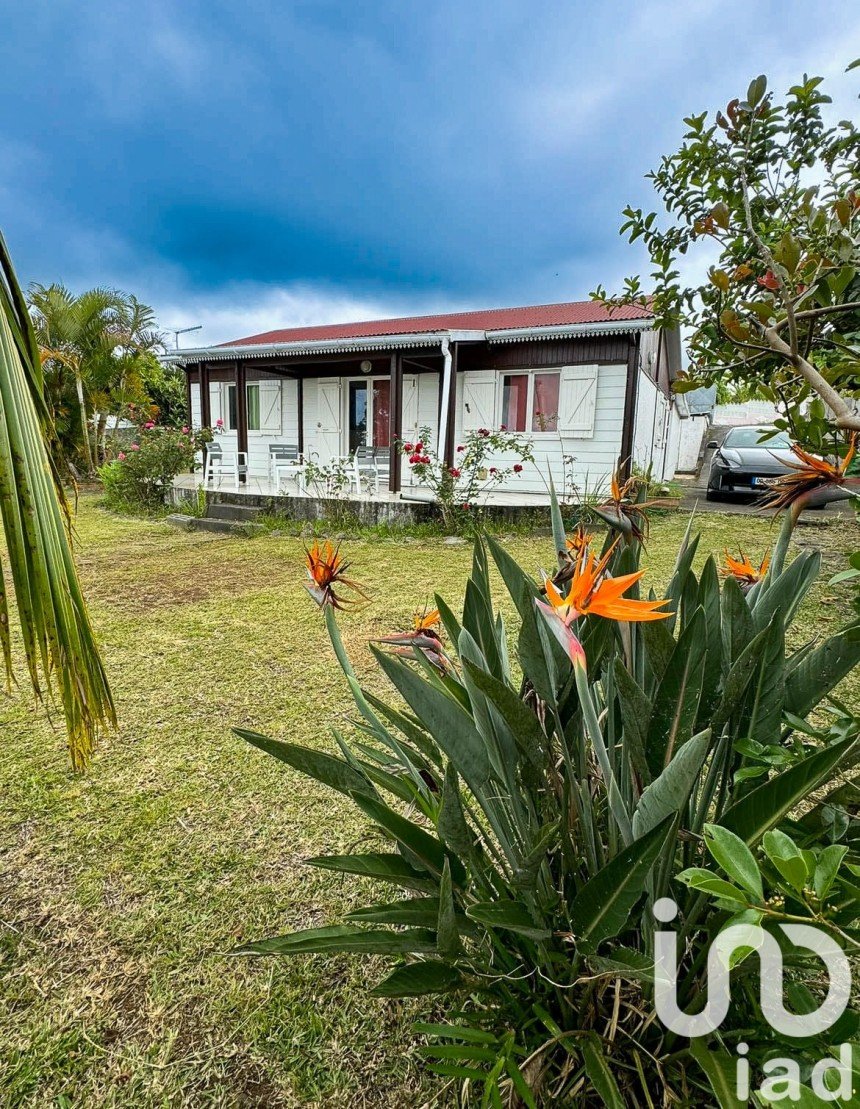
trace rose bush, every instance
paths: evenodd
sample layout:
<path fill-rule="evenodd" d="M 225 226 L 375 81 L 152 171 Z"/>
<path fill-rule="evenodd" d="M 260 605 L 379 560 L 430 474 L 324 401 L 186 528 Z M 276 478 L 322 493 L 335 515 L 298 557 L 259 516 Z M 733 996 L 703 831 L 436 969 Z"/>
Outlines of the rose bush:
<path fill-rule="evenodd" d="M 149 420 L 140 426 L 137 436 L 130 446 L 100 468 L 99 476 L 104 488 L 108 507 L 126 511 L 151 511 L 163 505 L 165 492 L 179 472 L 194 470 L 196 453 L 213 437 L 208 429 L 194 432 L 189 428 L 160 427 Z"/>
<path fill-rule="evenodd" d="M 533 461 L 532 444 L 528 437 L 508 431 L 503 427 L 496 431 L 482 428 L 467 434 L 464 442 L 456 447 L 456 465 L 450 467 L 427 445 L 432 431 L 428 428 L 421 428 L 419 441 L 402 443 L 402 449 L 410 464 L 412 477 L 433 491 L 446 528 L 455 533 L 474 530 L 477 515 L 476 505 L 490 490 L 522 472 L 524 462 Z M 514 455 L 518 460 L 512 464 L 489 465 L 498 455 Z"/>

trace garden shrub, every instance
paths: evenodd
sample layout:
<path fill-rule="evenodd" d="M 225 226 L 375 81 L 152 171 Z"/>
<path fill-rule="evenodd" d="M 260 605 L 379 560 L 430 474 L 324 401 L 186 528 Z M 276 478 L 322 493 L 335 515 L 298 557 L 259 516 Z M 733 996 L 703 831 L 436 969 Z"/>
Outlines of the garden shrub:
<path fill-rule="evenodd" d="M 150 421 L 140 427 L 134 441 L 124 450 L 120 450 L 115 457 L 100 468 L 99 474 L 105 493 L 105 502 L 108 507 L 122 511 L 155 511 L 163 505 L 165 494 L 178 474 L 194 470 L 196 454 L 211 437 L 211 433 L 193 432 L 188 428 L 159 427 Z"/>
<path fill-rule="evenodd" d="M 465 435 L 463 443 L 456 446 L 453 466 L 448 466 L 429 445 L 432 432 L 428 426 L 420 429 L 418 441 L 401 443 L 413 479 L 433 492 L 445 529 L 456 534 L 473 533 L 481 526 L 482 505 L 490 491 L 501 486 L 523 471 L 524 463 L 534 461 L 531 441 L 528 437 L 502 429 L 497 430 L 479 429 Z M 501 461 L 506 456 L 514 460 Z"/>
<path fill-rule="evenodd" d="M 664 600 L 641 598 L 644 512 L 619 496 L 613 507 L 617 526 L 602 540 L 581 528 L 568 540 L 555 502 L 552 513 L 558 566 L 552 577 L 536 582 L 493 539 L 477 537 L 463 604 L 457 613 L 437 596 L 438 609 L 372 647 L 377 663 L 399 696 L 393 705 L 362 686 L 346 655 L 335 618 L 353 584 L 337 549 L 316 544 L 308 552 L 309 589 L 320 604 L 360 717 L 356 740 L 335 733 L 339 751 L 330 754 L 242 730 L 236 733 L 265 752 L 349 797 L 367 818 L 371 832 L 357 853 L 309 859 L 309 865 L 371 879 L 381 894 L 337 923 L 246 944 L 239 952 L 265 955 L 346 952 L 390 955 L 398 963 L 373 991 L 383 999 L 430 995 L 449 1004 L 447 1019 L 415 1026 L 432 1069 L 458 1091 L 460 1103 L 500 1106 L 733 1106 L 735 1047 L 746 1043 L 752 1072 L 786 1051 L 784 1040 L 762 1017 L 756 957 L 736 960 L 731 1010 L 716 1034 L 686 1041 L 655 1017 L 655 905 L 672 899 L 681 970 L 675 991 L 682 1010 L 698 1010 L 709 983 L 705 959 L 711 941 L 728 923 L 756 924 L 778 937 L 783 921 L 804 921 L 856 950 L 858 895 L 856 788 L 842 778 L 858 762 L 858 720 L 848 708 L 829 731 L 807 721 L 860 658 L 860 622 L 800 648 L 786 648 L 786 632 L 819 573 L 820 555 L 808 549 L 785 565 L 794 513 L 787 516 L 767 566 L 719 570 L 712 557 L 693 570 L 698 539 L 687 531 Z M 807 1013 L 821 1002 L 820 964 L 797 948 L 785 962 L 790 1009 Z M 833 1046 L 821 1035 L 791 1042 L 806 1071 Z M 491 559 L 512 601 L 513 623 L 493 603 Z M 849 1012 L 837 1031 L 842 1040 L 857 1035 Z"/>

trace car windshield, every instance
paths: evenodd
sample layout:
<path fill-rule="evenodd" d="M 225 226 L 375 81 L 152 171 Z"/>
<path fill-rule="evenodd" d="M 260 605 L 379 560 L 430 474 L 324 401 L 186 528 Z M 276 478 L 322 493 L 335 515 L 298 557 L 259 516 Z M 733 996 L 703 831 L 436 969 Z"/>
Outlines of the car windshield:
<path fill-rule="evenodd" d="M 791 446 L 789 436 L 784 432 L 778 432 L 765 441 L 761 441 L 762 436 L 770 429 L 753 427 L 731 429 L 724 440 L 724 446 L 736 448 L 752 448 L 759 447 L 763 449 L 787 449 Z"/>

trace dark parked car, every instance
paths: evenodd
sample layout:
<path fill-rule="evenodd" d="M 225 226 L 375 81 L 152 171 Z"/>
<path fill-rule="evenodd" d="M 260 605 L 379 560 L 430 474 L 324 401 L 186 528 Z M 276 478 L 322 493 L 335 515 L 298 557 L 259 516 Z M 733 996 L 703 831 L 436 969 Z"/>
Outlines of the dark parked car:
<path fill-rule="evenodd" d="M 798 461 L 790 450 L 791 442 L 786 432 L 779 432 L 762 441 L 763 435 L 775 429 L 767 427 L 736 427 L 728 432 L 721 444 L 713 441 L 707 445 L 715 449 L 710 468 L 706 495 L 708 500 L 715 500 L 732 495 L 765 493 L 769 481 L 790 472 L 791 468 L 788 463 Z"/>

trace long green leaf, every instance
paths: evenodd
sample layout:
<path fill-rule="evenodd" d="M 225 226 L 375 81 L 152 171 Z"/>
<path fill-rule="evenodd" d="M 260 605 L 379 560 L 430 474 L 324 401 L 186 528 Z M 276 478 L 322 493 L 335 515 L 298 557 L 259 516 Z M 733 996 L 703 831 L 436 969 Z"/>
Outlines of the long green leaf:
<path fill-rule="evenodd" d="M 249 730 L 234 728 L 233 733 L 245 741 L 308 776 L 344 794 L 363 793 L 374 796 L 376 791 L 366 777 L 347 762 L 323 752 L 317 751 L 281 740 L 267 737 Z"/>
<path fill-rule="evenodd" d="M 722 1047 L 717 1051 L 711 1051 L 703 1039 L 690 1040 L 689 1052 L 699 1065 L 707 1078 L 720 1109 L 744 1109 L 748 1102 L 741 1102 L 736 1095 L 736 1078 L 735 1063 L 731 1056 Z"/>
<path fill-rule="evenodd" d="M 399 997 L 422 996 L 430 994 L 448 993 L 463 985 L 463 978 L 459 971 L 445 963 L 433 960 L 428 960 L 408 964 L 398 968 L 370 991 L 373 996 L 395 998 Z"/>
<path fill-rule="evenodd" d="M 849 738 L 814 754 L 775 776 L 743 797 L 723 813 L 717 822 L 734 832 L 749 845 L 756 843 L 766 831 L 773 827 L 812 791 L 825 782 L 833 769 L 845 758 L 856 753 L 858 740 Z"/>
<path fill-rule="evenodd" d="M 656 775 L 671 762 L 676 750 L 691 737 L 699 707 L 707 650 L 707 643 L 704 611 L 700 607 L 682 632 L 661 680 L 654 699 L 652 713 L 648 726 L 646 753 L 652 773 Z"/>
<path fill-rule="evenodd" d="M 605 1056 L 602 1042 L 595 1032 L 587 1032 L 579 1041 L 586 1073 L 594 1091 L 601 1099 L 606 1109 L 626 1109 L 625 1103 Z"/>
<path fill-rule="evenodd" d="M 548 939 L 552 933 L 544 927 L 535 924 L 525 906 L 521 902 L 507 901 L 496 901 L 473 904 L 466 909 L 467 917 L 489 927 L 506 929 L 534 939 Z"/>
<path fill-rule="evenodd" d="M 232 954 L 291 955 L 312 953 L 357 952 L 369 954 L 428 953 L 435 950 L 435 933 L 425 929 L 413 929 L 394 931 L 366 929 L 340 925 L 298 931 L 290 934 L 241 945 L 232 950 Z"/>
<path fill-rule="evenodd" d="M 630 913 L 645 889 L 648 876 L 674 821 L 671 815 L 645 835 L 636 840 L 623 850 L 582 887 L 572 901 L 569 914 L 574 940 L 585 950 L 596 948 L 601 941 L 616 936 L 630 921 Z"/>
<path fill-rule="evenodd" d="M 431 734 L 438 745 L 447 755 L 471 789 L 477 793 L 482 792 L 490 777 L 490 764 L 485 745 L 468 714 L 450 697 L 426 681 L 403 661 L 373 647 L 373 651 L 382 669 Z"/>
<path fill-rule="evenodd" d="M 440 841 L 413 822 L 390 808 L 378 799 L 359 794 L 353 794 L 355 802 L 368 817 L 396 838 L 421 865 L 437 876 L 441 876 L 447 860 L 450 864 L 453 877 L 458 884 L 463 884 L 466 876 L 465 868 L 456 857 L 450 855 Z"/>
<path fill-rule="evenodd" d="M 801 718 L 807 716 L 828 693 L 852 670 L 860 664 L 860 624 L 855 623 L 832 636 L 804 655 L 802 661 L 790 668 L 785 681 L 785 710 Z"/>
<path fill-rule="evenodd" d="M 424 872 L 413 867 L 401 856 L 397 854 L 374 853 L 376 854 L 322 856 L 306 859 L 308 864 L 319 868 L 364 876 L 394 883 L 403 887 L 420 891 L 436 891 L 437 883 Z"/>
<path fill-rule="evenodd" d="M 4 240 L 0 235 L 0 510 L 29 680 L 37 697 L 58 695 L 67 727 L 69 751 L 74 769 L 84 768 L 99 732 L 116 724 L 116 715 L 108 683 L 77 576 L 68 536 L 68 510 L 59 478 L 45 445 L 52 432 L 52 421 L 43 396 L 43 373 L 32 323 Z M 12 657 L 6 580 L 0 576 L 0 646 L 8 684 L 11 680 Z"/>
<path fill-rule="evenodd" d="M 681 812 L 686 805 L 700 773 L 708 752 L 710 740 L 710 729 L 700 733 L 684 744 L 661 774 L 642 794 L 633 818 L 633 832 L 636 837 L 640 837 L 663 821 L 671 814 Z"/>

